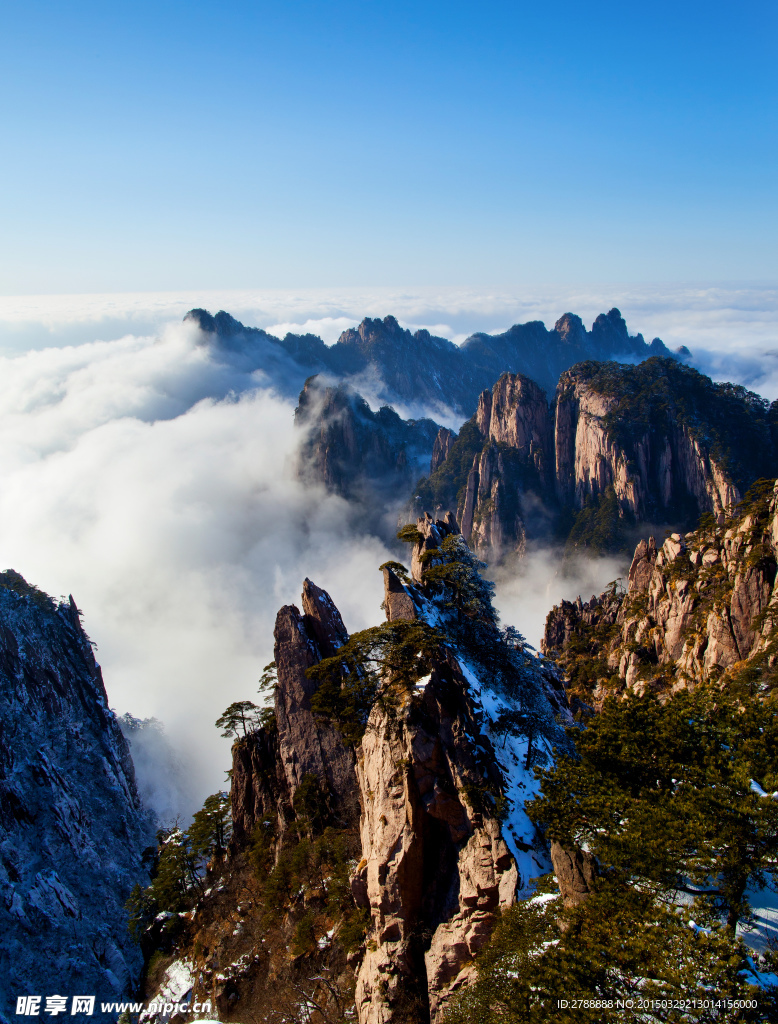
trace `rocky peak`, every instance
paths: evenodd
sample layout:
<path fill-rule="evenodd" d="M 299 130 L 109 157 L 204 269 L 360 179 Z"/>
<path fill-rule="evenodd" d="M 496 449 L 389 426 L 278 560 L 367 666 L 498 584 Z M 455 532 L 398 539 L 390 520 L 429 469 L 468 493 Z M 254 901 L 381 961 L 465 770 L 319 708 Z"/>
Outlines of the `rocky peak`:
<path fill-rule="evenodd" d="M 778 635 L 770 610 L 778 601 L 776 582 L 778 562 L 778 491 L 763 486 L 745 503 L 685 535 L 670 533 L 659 550 L 653 537 L 637 544 L 625 594 L 613 589 L 600 597 L 593 608 L 565 603 L 553 609 L 547 620 L 543 649 L 558 660 L 576 693 L 596 706 L 607 696 L 628 690 L 666 692 L 712 679 L 735 687 L 743 677 L 771 689 L 778 649 Z"/>
<path fill-rule="evenodd" d="M 571 313 L 566 313 L 554 324 L 554 331 L 559 337 L 563 344 L 577 348 L 583 351 L 587 348 L 587 334 L 586 329 L 580 317 Z"/>
<path fill-rule="evenodd" d="M 415 580 L 398 563 L 383 565 L 386 621 L 398 632 L 386 633 L 376 626 L 376 636 L 411 644 L 415 635 L 436 636 L 434 647 L 423 647 L 406 671 L 393 664 L 381 680 L 360 739 L 348 742 L 325 718 L 311 715 L 310 700 L 318 684 L 304 670 L 348 640 L 339 614 L 325 591 L 305 581 L 302 616 L 293 605 L 280 609 L 276 626 L 277 732 L 266 726 L 233 747 L 233 811 L 236 823 L 236 856 L 245 848 L 259 814 L 286 815 L 287 831 L 295 816 L 293 791 L 306 774 L 316 774 L 343 809 L 349 788 L 355 809 L 334 819 L 349 826 L 359 822 L 359 849 L 350 878 L 355 904 L 370 913 L 363 949 L 350 959 L 356 970 L 355 1003 L 359 1024 L 442 1024 L 450 997 L 474 978 L 474 958 L 485 946 L 501 911 L 510 906 L 531 878 L 551 868 L 548 852 L 524 811 L 524 800 L 538 786 L 531 771 L 532 753 L 557 737 L 556 717 L 568 715 L 560 681 L 550 667 L 505 642 L 486 608 L 481 626 L 491 633 L 482 645 L 490 668 L 485 671 L 470 637 L 466 653 L 448 627 L 456 618 L 438 583 L 426 585 L 421 554 L 440 547 L 458 529 L 452 515 L 436 521 L 428 514 L 418 519 L 413 554 Z M 514 706 L 511 687 L 522 686 L 522 707 L 539 717 L 529 733 L 502 724 Z M 509 684 L 500 691 L 498 651 L 510 659 Z M 464 572 L 476 572 L 459 548 Z M 446 548 L 439 559 L 456 557 Z"/>
<path fill-rule="evenodd" d="M 631 356 L 668 355 L 667 349 L 649 348 L 640 336 L 625 338 L 616 319 L 611 324 L 612 313 L 597 320 L 606 324 L 587 334 L 578 317 L 566 313 L 551 331 L 540 321 L 518 324 L 499 335 L 476 333 L 459 346 L 422 328 L 414 333 L 401 327 L 394 317 L 364 319 L 358 327 L 344 331 L 335 345 L 328 346 L 317 336 L 288 334 L 281 340 L 259 328 L 247 327 L 222 310 L 213 317 L 207 310 L 194 309 L 184 318 L 199 325 L 220 357 L 241 358 L 244 369 L 262 369 L 281 393 L 289 393 L 291 380 L 296 390 L 310 372 L 326 372 L 341 381 L 353 380 L 367 369 L 377 377 L 383 401 L 425 404 L 429 407 L 451 409 L 464 416 L 472 415 L 480 393 L 506 371 L 526 374 L 552 395 L 560 373 L 585 356 L 606 358 L 625 353 Z"/>
<path fill-rule="evenodd" d="M 328 593 L 307 579 L 303 583 L 303 615 L 295 605 L 284 606 L 278 612 L 274 631 L 277 680 L 274 704 L 275 726 L 258 730 L 233 747 L 233 782 L 231 792 L 232 813 L 236 847 L 246 843 L 256 824 L 269 814 L 277 815 L 282 829 L 292 819 L 295 794 L 307 776 L 316 776 L 323 791 L 330 813 L 336 821 L 356 824 L 359 814 L 359 802 L 355 785 L 354 758 L 335 728 L 314 715 L 310 703 L 318 685 L 305 672 L 325 657 L 332 655 L 349 638 L 340 614 Z"/>
<path fill-rule="evenodd" d="M 606 314 L 599 314 L 592 325 L 592 337 L 597 341 L 604 351 L 615 353 L 619 351 L 627 352 L 631 347 L 626 323 L 618 309 L 614 307 Z M 638 335 L 639 339 L 643 341 L 642 336 Z"/>
<path fill-rule="evenodd" d="M 431 420 L 404 420 L 392 409 L 386 406 L 374 413 L 362 397 L 345 384 L 329 385 L 317 375 L 306 381 L 295 412 L 295 423 L 303 435 L 298 458 L 298 476 L 307 482 L 322 484 L 329 490 L 349 499 L 367 504 L 372 509 L 382 507 L 399 493 L 406 492 L 426 465 L 440 428 Z"/>
<path fill-rule="evenodd" d="M 317 586 L 307 578 L 303 582 L 302 602 L 307 630 L 314 635 L 320 658 L 332 656 L 348 639 L 348 633 L 338 610 L 328 593 Z"/>
<path fill-rule="evenodd" d="M 430 474 L 434 473 L 439 466 L 443 464 L 449 453 L 452 445 L 456 439 L 456 435 L 449 428 L 441 427 L 435 439 L 430 464 Z"/>
<path fill-rule="evenodd" d="M 427 513 L 417 519 L 416 528 L 419 536 L 413 547 L 411 565 L 411 576 L 417 583 L 421 582 L 425 565 L 423 557 L 427 552 L 440 548 L 446 536 L 460 532 L 452 512 L 448 511 L 444 519 L 433 520 L 432 516 Z"/>

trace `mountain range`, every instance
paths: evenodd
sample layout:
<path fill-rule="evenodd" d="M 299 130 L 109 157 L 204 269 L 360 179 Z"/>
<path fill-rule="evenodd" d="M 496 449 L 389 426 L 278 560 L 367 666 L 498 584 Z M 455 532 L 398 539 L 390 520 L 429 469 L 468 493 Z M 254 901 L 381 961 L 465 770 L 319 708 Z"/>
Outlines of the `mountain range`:
<path fill-rule="evenodd" d="M 474 333 L 459 346 L 424 329 L 413 332 L 401 327 L 393 315 L 380 319 L 365 318 L 358 327 L 344 331 L 336 343 L 328 347 L 319 336 L 290 334 L 280 339 L 259 328 L 247 327 L 222 310 L 214 315 L 200 308 L 187 312 L 185 320 L 199 326 L 217 358 L 238 362 L 243 369 L 261 369 L 282 394 L 298 393 L 305 377 L 320 373 L 339 381 L 350 382 L 358 392 L 368 386 L 379 401 L 463 416 L 473 415 L 480 393 L 505 372 L 522 373 L 532 378 L 551 396 L 562 371 L 585 359 L 638 361 L 653 356 L 670 356 L 669 350 L 658 337 L 648 344 L 640 334 L 631 337 L 618 308 L 598 316 L 588 332 L 578 315 L 566 312 L 549 331 L 540 320 L 513 326 L 502 334 Z"/>
<path fill-rule="evenodd" d="M 260 671 L 264 707 L 247 698 L 229 706 L 217 723 L 233 739 L 228 791 L 211 794 L 191 822 L 155 823 L 139 797 L 131 757 L 74 600 L 55 602 L 11 570 L 0 574 L 0 1020 L 6 1024 L 29 993 L 93 992 L 99 1000 L 205 1003 L 220 1022 L 283 1021 L 293 1024 L 458 1024 L 472 1021 L 578 1019 L 560 1000 L 656 999 L 640 1018 L 664 1021 L 667 1001 L 684 1000 L 691 1020 L 769 1021 L 778 1013 L 778 964 L 760 891 L 778 875 L 778 714 L 776 710 L 778 517 L 778 406 L 734 385 L 715 383 L 653 343 L 629 335 L 617 309 L 597 319 L 589 332 L 569 313 L 548 332 L 542 324 L 519 325 L 500 336 L 474 335 L 461 346 L 385 321 L 367 320 L 330 347 L 314 336 L 273 336 L 195 309 L 187 315 L 216 356 L 257 374 L 257 381 L 297 397 L 298 477 L 340 495 L 357 543 L 368 533 L 392 536 L 395 557 L 383 563 L 383 621 L 352 634 L 327 590 L 305 578 L 300 603 L 281 606 L 274 625 L 274 660 Z M 541 655 L 510 625 L 500 625 L 481 557 L 511 566 L 535 543 L 553 547 L 560 561 L 574 551 L 631 553 L 629 577 L 587 601 L 563 602 L 548 613 Z M 374 411 L 359 391 L 363 385 L 405 407 L 455 410 L 464 420 L 456 431 L 429 418 L 404 419 L 388 404 Z M 180 1024 L 189 1013 L 135 1008 L 120 1018 L 133 1024 Z M 729 1002 L 709 1013 L 711 991 Z M 144 723 L 125 717 L 130 737 Z"/>

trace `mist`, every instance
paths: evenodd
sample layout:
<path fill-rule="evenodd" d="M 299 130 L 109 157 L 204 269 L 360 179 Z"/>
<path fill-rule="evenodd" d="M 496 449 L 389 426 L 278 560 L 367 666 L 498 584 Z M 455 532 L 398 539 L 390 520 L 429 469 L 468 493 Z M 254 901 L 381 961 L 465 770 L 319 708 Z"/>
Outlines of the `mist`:
<path fill-rule="evenodd" d="M 657 332 L 670 344 L 689 343 L 701 368 L 777 397 L 775 294 L 754 290 L 722 293 L 589 294 L 556 292 L 522 299 L 461 292 L 420 294 L 355 291 L 338 296 L 320 294 L 33 297 L 0 299 L 0 568 L 12 568 L 55 597 L 74 594 L 101 663 L 111 706 L 119 713 L 161 720 L 173 754 L 152 729 L 139 764 L 139 776 L 162 819 L 189 814 L 209 794 L 225 787 L 230 747 L 212 724 L 232 700 L 255 699 L 261 667 L 272 659 L 275 613 L 284 603 L 298 603 L 306 575 L 331 593 L 351 632 L 381 622 L 382 579 L 376 567 L 397 554 L 380 539 L 382 525 L 320 488 L 296 480 L 295 461 L 299 437 L 293 425 L 294 397 L 273 392 L 265 374 L 216 357 L 194 325 L 180 323 L 181 312 L 194 305 L 226 308 L 247 322 L 275 330 L 310 330 L 333 342 L 340 330 L 367 315 L 398 314 L 404 323 L 458 340 L 475 328 L 499 330 L 518 320 L 538 318 L 550 323 L 567 308 L 589 317 L 618 302 L 632 331 Z M 496 571 L 497 604 L 503 623 L 514 625 L 538 648 L 546 614 L 554 602 L 598 593 L 627 567 L 614 558 L 585 561 L 561 574 L 556 553 L 533 551 L 523 563 Z M 173 796 L 154 791 L 153 782 L 171 756 L 179 766 Z M 397 410 L 402 414 L 429 414 L 446 423 L 445 410 Z M 371 398 L 370 378 L 361 382 Z"/>
<path fill-rule="evenodd" d="M 295 438 L 292 403 L 248 380 L 231 379 L 232 388 L 223 398 L 199 397 L 204 390 L 225 390 L 224 368 L 214 363 L 187 325 L 176 325 L 156 339 L 128 337 L 116 342 L 34 352 L 0 361 L 0 562 L 56 597 L 72 593 L 83 612 L 85 628 L 96 643 L 111 706 L 120 713 L 161 720 L 187 771 L 191 792 L 184 795 L 182 811 L 224 786 L 230 747 L 212 725 L 230 701 L 255 698 L 261 667 L 272 659 L 274 615 L 281 604 L 298 602 L 305 575 L 330 591 L 352 631 L 380 620 L 383 591 L 378 565 L 390 555 L 365 522 L 355 524 L 345 501 L 296 480 L 294 472 Z"/>
<path fill-rule="evenodd" d="M 574 601 L 580 595 L 585 602 L 593 595 L 599 595 L 612 580 L 626 577 L 629 567 L 629 560 L 609 556 L 589 557 L 563 561 L 559 548 L 528 549 L 526 557 L 519 561 L 509 560 L 488 574 L 495 582 L 495 603 L 503 624 L 514 625 L 535 649 L 539 651 L 547 614 L 551 608 L 563 600 Z"/>

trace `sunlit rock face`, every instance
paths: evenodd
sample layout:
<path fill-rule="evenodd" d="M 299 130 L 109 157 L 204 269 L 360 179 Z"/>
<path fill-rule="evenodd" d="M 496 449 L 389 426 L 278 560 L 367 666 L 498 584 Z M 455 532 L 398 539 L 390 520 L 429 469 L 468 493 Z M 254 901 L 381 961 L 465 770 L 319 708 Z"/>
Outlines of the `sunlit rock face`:
<path fill-rule="evenodd" d="M 578 696 L 596 708 L 611 694 L 654 692 L 666 696 L 676 690 L 713 680 L 769 691 L 773 686 L 777 636 L 773 611 L 778 603 L 778 494 L 771 483 L 763 483 L 753 498 L 744 502 L 731 514 L 710 515 L 695 532 L 670 534 L 660 546 L 652 536 L 637 545 L 625 589 L 612 588 L 586 602 L 562 602 L 548 614 L 542 651 L 557 660 Z M 596 671 L 588 671 L 585 685 L 581 669 L 582 655 Z"/>
<path fill-rule="evenodd" d="M 12 571 L 0 574 L 0 936 L 0 1017 L 15 1015 L 17 996 L 30 994 L 44 996 L 83 994 L 97 997 L 94 1019 L 105 1019 L 98 1004 L 128 995 L 138 980 L 142 966 L 141 951 L 129 934 L 124 904 L 136 882 L 149 883 L 142 856 L 153 839 L 152 821 L 139 800 L 129 750 L 108 704 L 101 674 L 72 598 L 58 605 Z"/>
<path fill-rule="evenodd" d="M 455 437 L 441 431 L 436 440 L 430 478 L 418 482 L 410 506 L 411 515 L 429 507 L 439 516 L 453 510 L 464 538 L 489 563 L 511 554 L 522 556 L 529 542 L 569 539 L 572 546 L 603 548 L 597 524 L 610 523 L 604 545 L 614 550 L 625 545 L 617 540 L 619 520 L 627 529 L 643 523 L 691 527 L 703 512 L 719 514 L 736 505 L 753 481 L 778 471 L 777 408 L 743 389 L 717 383 L 672 359 L 651 359 L 638 366 L 586 361 L 561 374 L 553 402 L 549 403 L 542 388 L 522 374 L 506 373 L 480 395 L 476 412 Z"/>

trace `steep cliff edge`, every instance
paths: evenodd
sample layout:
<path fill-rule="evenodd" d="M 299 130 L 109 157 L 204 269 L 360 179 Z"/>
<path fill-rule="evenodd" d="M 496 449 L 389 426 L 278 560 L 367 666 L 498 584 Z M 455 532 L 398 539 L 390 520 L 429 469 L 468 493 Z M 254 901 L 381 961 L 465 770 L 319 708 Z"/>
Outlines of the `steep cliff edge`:
<path fill-rule="evenodd" d="M 548 614 L 542 650 L 560 665 L 577 697 L 598 707 L 608 695 L 627 691 L 668 693 L 709 680 L 720 680 L 730 688 L 745 687 L 750 693 L 771 691 L 778 680 L 778 589 L 775 582 L 778 559 L 778 492 L 772 482 L 758 483 L 739 506 L 715 517 L 710 515 L 695 532 L 671 535 L 659 546 L 652 537 L 637 545 L 626 590 L 615 587 L 587 602 L 563 602 Z"/>
<path fill-rule="evenodd" d="M 192 906 L 191 923 L 168 955 L 172 964 L 184 964 L 193 982 L 192 999 L 211 999 L 223 1021 L 278 1014 L 305 1021 L 305 1007 L 318 1006 L 320 1019 L 348 1020 L 355 1012 L 361 1024 L 439 1023 L 452 995 L 472 981 L 474 958 L 486 944 L 500 914 L 550 868 L 549 850 L 524 811 L 525 800 L 537 793 L 533 766 L 549 763 L 552 746 L 566 743 L 559 721 L 570 720 L 561 679 L 551 665 L 531 653 L 516 630 L 498 627 L 491 603 L 491 589 L 451 518 L 435 522 L 427 515 L 400 532 L 411 545 L 411 573 L 397 562 L 384 565 L 386 623 L 349 635 L 329 595 L 306 579 L 302 607 L 284 606 L 276 619 L 274 715 L 233 746 L 231 803 L 234 832 L 227 861 L 211 864 Z"/>
<path fill-rule="evenodd" d="M 652 358 L 636 366 L 585 362 L 561 375 L 553 404 L 549 406 L 541 389 L 522 376 L 507 374 L 480 397 L 478 410 L 456 439 L 445 438 L 446 458 L 438 459 L 429 479 L 417 485 L 414 503 L 441 510 L 454 509 L 462 532 L 482 557 L 493 560 L 510 551 L 522 553 L 529 538 L 558 536 L 572 547 L 590 547 L 600 551 L 621 549 L 627 531 L 642 522 L 691 526 L 703 512 L 719 512 L 734 506 L 754 479 L 775 472 L 778 407 L 735 385 L 719 384 L 671 359 Z"/>
<path fill-rule="evenodd" d="M 439 428 L 431 419 L 404 420 L 387 405 L 373 412 L 363 398 L 346 385 L 330 386 L 316 376 L 308 380 L 300 394 L 294 422 L 303 434 L 298 459 L 298 476 L 303 480 L 322 484 L 330 491 L 368 506 L 372 513 L 408 490 L 428 464 Z"/>
<path fill-rule="evenodd" d="M 124 904 L 135 882 L 149 881 L 142 857 L 153 837 L 151 823 L 138 798 L 128 746 L 107 703 L 101 674 L 72 598 L 59 606 L 12 571 L 0 573 L 0 934 L 0 1007 L 9 1020 L 16 1011 L 16 996 L 83 993 L 97 995 L 96 1019 L 108 1019 L 99 1009 L 100 1001 L 128 997 L 140 978 L 143 957 L 128 931 Z"/>

